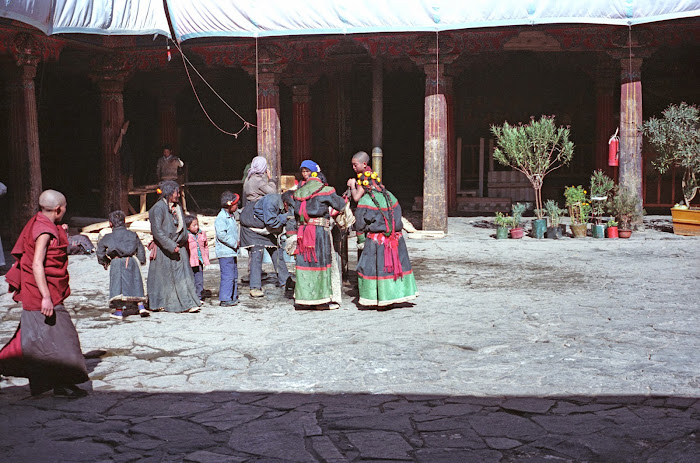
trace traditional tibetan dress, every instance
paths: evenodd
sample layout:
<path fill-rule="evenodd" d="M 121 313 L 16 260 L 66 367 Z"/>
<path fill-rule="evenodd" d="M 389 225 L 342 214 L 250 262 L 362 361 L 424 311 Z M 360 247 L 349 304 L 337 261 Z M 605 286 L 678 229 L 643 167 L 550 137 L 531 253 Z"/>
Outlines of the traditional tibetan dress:
<path fill-rule="evenodd" d="M 144 291 L 139 260 L 142 266 L 146 264 L 146 257 L 144 247 L 136 233 L 127 229 L 123 226 L 113 228 L 113 232 L 102 237 L 97 244 L 96 253 L 98 261 L 102 265 L 106 263 L 110 265 L 110 290 L 109 297 L 110 307 L 120 308 L 127 303 L 143 303 L 147 301 Z"/>
<path fill-rule="evenodd" d="M 381 185 L 373 184 L 370 190 L 366 191 L 358 203 L 355 213 L 356 220 L 355 227 L 358 233 L 364 233 L 366 237 L 365 244 L 357 266 L 359 293 L 359 304 L 366 306 L 382 306 L 409 301 L 418 296 L 417 287 L 402 232 L 401 208 L 396 197 Z"/>
<path fill-rule="evenodd" d="M 189 309 L 199 307 L 200 301 L 196 293 L 193 272 L 189 262 L 187 238 L 187 230 L 184 226 L 182 210 L 179 204 L 173 212 L 165 199 L 161 199 L 154 204 L 149 211 L 149 219 L 154 240 L 151 249 L 155 249 L 155 254 L 149 265 L 147 283 L 148 299 L 151 310 L 161 308 L 169 312 L 184 312 Z"/>
<path fill-rule="evenodd" d="M 295 215 L 297 226 L 296 275 L 296 284 L 294 294 L 296 305 L 318 305 L 331 302 L 340 303 L 341 296 L 340 259 L 332 244 L 330 211 L 329 207 L 336 210 L 342 210 L 345 206 L 346 200 L 337 194 L 334 188 L 323 184 L 319 179 L 312 177 L 293 194 Z"/>

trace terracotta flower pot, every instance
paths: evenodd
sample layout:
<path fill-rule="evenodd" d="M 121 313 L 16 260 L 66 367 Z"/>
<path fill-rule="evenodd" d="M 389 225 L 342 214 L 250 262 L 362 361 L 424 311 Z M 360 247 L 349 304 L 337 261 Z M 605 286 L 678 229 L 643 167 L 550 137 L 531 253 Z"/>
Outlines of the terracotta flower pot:
<path fill-rule="evenodd" d="M 521 227 L 518 227 L 510 229 L 510 237 L 513 239 L 519 239 L 523 237 L 523 228 Z"/>
<path fill-rule="evenodd" d="M 618 234 L 620 239 L 621 238 L 625 239 L 630 238 L 631 234 L 632 234 L 632 230 L 628 230 L 618 229 Z"/>
<path fill-rule="evenodd" d="M 618 232 L 618 227 L 616 226 L 610 226 L 612 227 L 607 227 L 606 232 L 607 238 L 613 239 L 617 239 L 619 237 Z"/>
<path fill-rule="evenodd" d="M 570 225 L 572 232 L 574 238 L 584 238 L 586 237 L 587 229 L 587 225 L 588 224 L 585 223 L 581 224 L 572 224 Z"/>

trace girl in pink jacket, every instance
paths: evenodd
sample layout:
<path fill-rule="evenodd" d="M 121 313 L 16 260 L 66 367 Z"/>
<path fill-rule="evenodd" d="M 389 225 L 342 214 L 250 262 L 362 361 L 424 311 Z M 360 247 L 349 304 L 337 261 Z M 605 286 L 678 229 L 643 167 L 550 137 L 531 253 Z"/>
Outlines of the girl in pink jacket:
<path fill-rule="evenodd" d="M 203 271 L 205 266 L 210 264 L 209 255 L 209 251 L 206 232 L 199 229 L 198 220 L 196 216 L 192 215 L 185 215 L 185 224 L 188 230 L 188 246 L 190 262 L 194 276 L 196 292 L 202 302 L 205 298 L 204 293 L 204 282 Z"/>

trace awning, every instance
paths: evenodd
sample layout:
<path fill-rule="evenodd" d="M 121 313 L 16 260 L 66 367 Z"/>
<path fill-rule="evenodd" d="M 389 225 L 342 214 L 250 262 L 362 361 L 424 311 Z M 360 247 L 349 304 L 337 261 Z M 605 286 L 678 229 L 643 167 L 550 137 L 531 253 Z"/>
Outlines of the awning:
<path fill-rule="evenodd" d="M 77 33 L 112 35 L 136 35 L 159 34 L 171 37 L 168 16 L 176 38 L 180 41 L 198 37 L 255 37 L 316 34 L 343 34 L 416 31 L 443 31 L 472 28 L 563 23 L 585 23 L 627 26 L 651 22 L 700 16 L 700 0 L 460 0 L 164 0 L 16 0 L 0 0 L 0 17 L 10 18 L 35 26 L 46 34 Z"/>

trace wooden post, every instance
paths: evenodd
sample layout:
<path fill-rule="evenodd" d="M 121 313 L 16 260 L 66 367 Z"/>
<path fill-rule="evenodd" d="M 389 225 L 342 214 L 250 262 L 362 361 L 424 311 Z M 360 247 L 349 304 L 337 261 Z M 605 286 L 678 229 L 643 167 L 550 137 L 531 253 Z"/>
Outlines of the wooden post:
<path fill-rule="evenodd" d="M 372 93 L 372 148 L 382 148 L 383 140 L 383 63 L 380 56 L 373 60 L 372 71 L 373 82 Z"/>
<path fill-rule="evenodd" d="M 265 72 L 258 75 L 258 92 L 257 97 L 258 101 L 257 118 L 257 147 L 258 155 L 266 158 L 273 177 L 279 186 L 279 180 L 281 173 L 281 137 L 280 116 L 279 87 L 279 73 L 273 72 Z"/>
<path fill-rule="evenodd" d="M 595 84 L 596 100 L 595 152 L 595 161 L 594 163 L 595 169 L 602 169 L 606 174 L 614 179 L 615 171 L 614 167 L 608 166 L 608 141 L 615 131 L 614 110 L 614 72 L 607 62 L 603 62 L 598 66 L 594 80 Z"/>
<path fill-rule="evenodd" d="M 642 135 L 638 128 L 643 124 L 641 74 L 642 58 L 622 58 L 621 63 L 621 90 L 620 123 L 619 178 L 620 185 L 634 193 L 638 200 L 638 209 L 641 213 L 642 205 Z M 641 225 L 641 220 L 633 225 Z"/>
<path fill-rule="evenodd" d="M 13 238 L 18 236 L 26 222 L 37 212 L 38 200 L 42 190 L 37 108 L 34 79 L 36 75 L 37 66 L 41 58 L 39 44 L 31 34 L 21 33 L 14 38 L 15 50 L 14 56 L 16 67 L 11 69 L 8 78 L 9 106 L 9 164 L 10 172 L 7 176 L 8 190 L 12 205 L 11 231 Z"/>
<path fill-rule="evenodd" d="M 128 206 L 128 191 L 126 187 L 126 177 L 122 170 L 121 151 L 114 149 L 124 122 L 123 88 L 127 75 L 125 58 L 118 56 L 110 55 L 101 57 L 95 60 L 93 68 L 97 70 L 91 76 L 96 83 L 100 91 L 101 125 L 101 151 L 102 155 L 100 184 L 102 213 L 106 215 L 117 208 L 127 212 Z"/>
<path fill-rule="evenodd" d="M 158 97 L 158 126 L 159 130 L 158 134 L 159 138 L 158 154 L 163 155 L 160 149 L 165 145 L 169 145 L 174 153 L 179 153 L 177 120 L 176 109 L 176 88 L 172 85 L 164 85 L 159 88 Z"/>
<path fill-rule="evenodd" d="M 423 198 L 423 230 L 440 231 L 447 233 L 448 223 L 447 192 L 447 105 L 443 89 L 444 65 L 431 63 L 424 66 L 426 75 L 424 125 L 424 175 Z"/>
<path fill-rule="evenodd" d="M 458 192 L 461 190 L 462 170 L 462 138 L 458 137 L 456 141 L 456 170 L 455 168 L 456 174 L 456 181 L 455 179 L 456 188 Z"/>
<path fill-rule="evenodd" d="M 309 85 L 306 84 L 292 85 L 293 101 L 293 119 L 292 123 L 293 137 L 293 145 L 292 150 L 294 166 L 297 170 L 300 166 L 302 161 L 306 159 L 310 159 L 312 155 L 311 150 L 311 137 L 310 90 Z"/>
<path fill-rule="evenodd" d="M 455 147 L 455 133 L 454 110 L 454 101 L 453 78 L 450 76 L 444 76 L 444 92 L 446 104 L 446 120 L 447 134 L 446 138 L 447 156 L 447 194 L 448 212 L 456 212 L 457 206 L 457 195 L 456 170 Z"/>
<path fill-rule="evenodd" d="M 483 198 L 484 188 L 484 173 L 485 151 L 485 141 L 483 137 L 481 137 L 479 145 L 479 175 L 478 196 Z"/>

